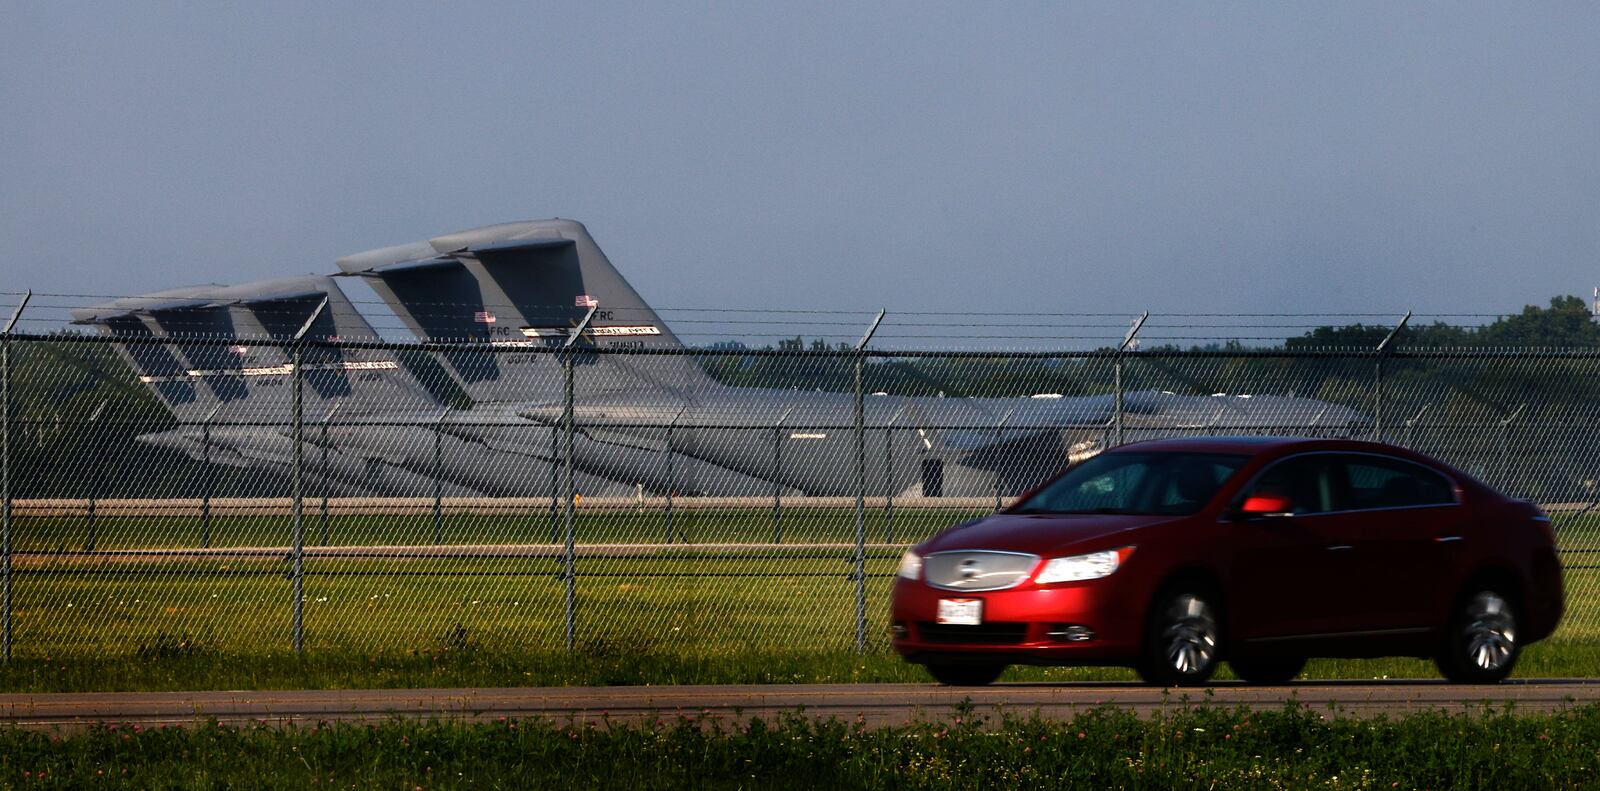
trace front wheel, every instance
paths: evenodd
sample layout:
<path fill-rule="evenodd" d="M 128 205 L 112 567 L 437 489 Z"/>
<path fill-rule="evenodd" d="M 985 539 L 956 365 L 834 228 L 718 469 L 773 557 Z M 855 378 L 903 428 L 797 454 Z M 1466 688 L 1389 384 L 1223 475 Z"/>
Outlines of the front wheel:
<path fill-rule="evenodd" d="M 1200 589 L 1178 588 L 1159 597 L 1148 619 L 1142 658 L 1138 667 L 1139 674 L 1147 683 L 1163 686 L 1193 686 L 1205 683 L 1215 671 L 1221 654 L 1221 631 L 1219 610 L 1211 593 Z"/>
<path fill-rule="evenodd" d="M 1440 672 L 1452 682 L 1482 684 L 1499 682 L 1510 674 L 1520 653 L 1516 610 L 1509 598 L 1497 590 L 1483 589 L 1462 598 L 1452 613 L 1436 660 Z"/>
<path fill-rule="evenodd" d="M 1006 664 L 982 664 L 926 664 L 927 671 L 941 684 L 952 686 L 984 686 L 995 682 L 1006 668 Z"/>

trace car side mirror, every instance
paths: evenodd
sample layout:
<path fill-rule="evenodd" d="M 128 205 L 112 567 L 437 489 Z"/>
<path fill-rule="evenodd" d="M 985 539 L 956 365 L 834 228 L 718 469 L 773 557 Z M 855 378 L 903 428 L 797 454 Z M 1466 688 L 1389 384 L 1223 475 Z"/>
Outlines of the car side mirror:
<path fill-rule="evenodd" d="M 1286 496 L 1281 494 L 1268 492 L 1262 492 L 1248 496 L 1238 510 L 1240 516 L 1247 519 L 1256 518 L 1283 517 L 1293 516 L 1293 502 Z"/>

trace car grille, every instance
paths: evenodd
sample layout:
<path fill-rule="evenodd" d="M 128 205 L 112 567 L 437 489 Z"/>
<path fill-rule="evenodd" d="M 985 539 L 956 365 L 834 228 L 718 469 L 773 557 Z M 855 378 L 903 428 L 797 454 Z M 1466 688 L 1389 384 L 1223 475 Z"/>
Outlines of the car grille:
<path fill-rule="evenodd" d="M 924 579 L 930 585 L 943 589 L 965 591 L 989 591 L 1009 588 L 1021 583 L 1039 562 L 1039 556 L 1030 554 L 987 550 L 957 550 L 931 553 L 924 560 Z"/>
<path fill-rule="evenodd" d="M 929 621 L 923 621 L 916 624 L 919 637 L 926 642 L 957 644 L 1007 645 L 1025 642 L 1028 623 L 993 622 L 977 625 L 961 625 L 941 624 Z"/>

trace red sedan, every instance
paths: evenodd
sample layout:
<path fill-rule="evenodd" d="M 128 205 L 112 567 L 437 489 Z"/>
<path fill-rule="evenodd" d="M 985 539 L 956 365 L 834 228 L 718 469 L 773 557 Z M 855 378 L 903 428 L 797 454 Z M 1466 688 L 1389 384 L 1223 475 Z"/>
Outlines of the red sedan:
<path fill-rule="evenodd" d="M 1152 685 L 1193 685 L 1205 682 L 1224 659 L 1248 683 L 1281 683 L 1298 676 L 1308 657 L 1432 656 L 1444 676 L 1455 682 L 1493 683 L 1509 675 L 1523 646 L 1550 635 L 1565 607 L 1551 520 L 1531 503 L 1510 499 L 1441 462 L 1401 448 L 1361 441 L 1242 437 L 1163 440 L 1126 445 L 1077 464 L 999 513 L 945 530 L 904 554 L 891 597 L 895 650 L 945 684 L 980 685 L 994 681 L 1008 664 L 1133 666 Z"/>

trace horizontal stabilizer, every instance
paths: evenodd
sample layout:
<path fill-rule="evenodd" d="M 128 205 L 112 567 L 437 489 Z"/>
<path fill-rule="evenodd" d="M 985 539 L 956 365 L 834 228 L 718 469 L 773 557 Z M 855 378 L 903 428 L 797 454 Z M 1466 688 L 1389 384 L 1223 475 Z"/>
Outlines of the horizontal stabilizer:
<path fill-rule="evenodd" d="M 485 254 L 511 253 L 520 251 L 552 249 L 575 245 L 574 240 L 558 237 L 548 238 L 518 239 L 501 241 L 467 247 L 464 251 L 480 255 Z"/>
<path fill-rule="evenodd" d="M 360 270 L 359 274 L 368 275 L 379 273 L 389 274 L 407 272 L 461 268 L 461 262 L 455 258 L 448 256 L 436 257 L 390 264 L 365 270 Z"/>
<path fill-rule="evenodd" d="M 325 291 L 319 290 L 306 290 L 302 291 L 280 294 L 266 294 L 244 297 L 237 300 L 235 304 L 250 306 L 283 302 L 293 302 L 320 299 L 327 295 Z"/>
<path fill-rule="evenodd" d="M 117 319 L 135 317 L 150 311 L 175 310 L 213 305 L 214 300 L 198 295 L 207 291 L 225 287 L 215 284 L 174 288 L 139 296 L 123 297 L 101 305 L 75 309 L 71 311 L 74 325 L 100 325 Z"/>
<path fill-rule="evenodd" d="M 82 325 L 98 324 L 120 318 L 135 317 L 142 313 L 162 311 L 166 312 L 197 309 L 211 306 L 210 300 L 192 299 L 164 299 L 133 307 L 76 309 L 72 310 L 73 324 Z"/>
<path fill-rule="evenodd" d="M 378 249 L 343 257 L 336 262 L 341 271 L 351 273 L 373 270 L 384 266 L 406 262 L 411 262 L 434 257 L 440 252 L 426 242 L 417 242 Z"/>

